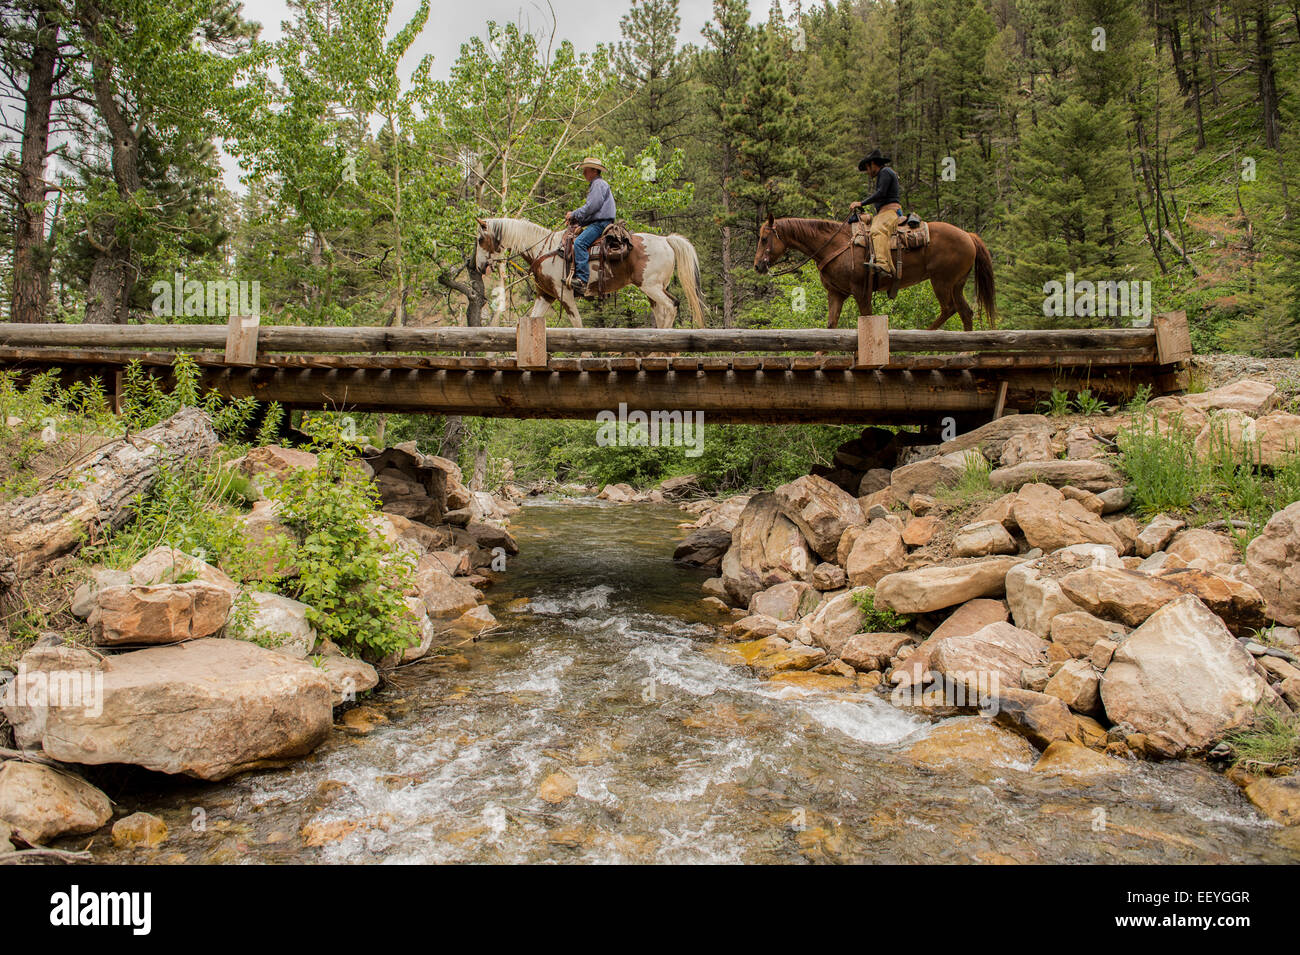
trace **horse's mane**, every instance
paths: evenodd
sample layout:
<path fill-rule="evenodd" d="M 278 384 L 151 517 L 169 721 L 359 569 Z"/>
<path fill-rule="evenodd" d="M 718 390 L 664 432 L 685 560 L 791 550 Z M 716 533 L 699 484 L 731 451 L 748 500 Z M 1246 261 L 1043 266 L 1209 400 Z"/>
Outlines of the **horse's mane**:
<path fill-rule="evenodd" d="M 837 231 L 845 227 L 845 223 L 832 220 L 811 218 L 787 217 L 777 220 L 781 233 L 787 239 L 804 240 L 824 237 L 828 231 Z"/>
<path fill-rule="evenodd" d="M 559 233 L 546 227 L 524 219 L 514 218 L 494 218 L 486 220 L 487 224 L 493 235 L 493 239 L 500 247 L 515 251 L 534 249 L 544 249 L 549 240 L 553 240 Z"/>

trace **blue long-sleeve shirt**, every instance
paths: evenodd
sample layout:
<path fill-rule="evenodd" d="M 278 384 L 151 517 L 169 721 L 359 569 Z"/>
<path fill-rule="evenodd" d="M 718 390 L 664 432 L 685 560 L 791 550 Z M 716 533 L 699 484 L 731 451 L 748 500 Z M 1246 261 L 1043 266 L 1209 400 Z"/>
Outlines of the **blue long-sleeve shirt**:
<path fill-rule="evenodd" d="M 597 220 L 607 219 L 613 221 L 616 217 L 616 206 L 610 187 L 603 177 L 598 177 L 591 181 L 586 200 L 583 206 L 573 212 L 574 221 L 585 225 Z"/>

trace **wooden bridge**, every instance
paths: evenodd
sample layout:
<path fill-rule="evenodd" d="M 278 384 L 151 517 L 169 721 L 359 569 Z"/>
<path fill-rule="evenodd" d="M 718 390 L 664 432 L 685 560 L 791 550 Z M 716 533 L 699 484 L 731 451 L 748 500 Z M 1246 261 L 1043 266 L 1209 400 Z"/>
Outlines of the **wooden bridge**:
<path fill-rule="evenodd" d="M 625 403 L 631 409 L 701 411 L 708 420 L 748 422 L 859 422 L 933 425 L 943 417 L 974 424 L 1013 410 L 1031 411 L 1055 389 L 1092 392 L 1112 404 L 1125 401 L 1145 384 L 1156 395 L 1184 389 L 1191 346 L 1183 313 L 1158 315 L 1150 327 L 1082 330 L 925 331 L 889 329 L 885 316 L 867 316 L 853 329 L 557 329 L 526 319 L 517 327 L 388 328 L 267 326 L 246 318 L 231 318 L 226 325 L 0 325 L 0 367 L 32 372 L 56 368 L 66 380 L 98 378 L 117 395 L 124 366 L 135 360 L 164 377 L 178 352 L 189 353 L 201 368 L 204 385 L 231 397 L 249 396 L 293 408 L 544 418 L 589 418 Z"/>

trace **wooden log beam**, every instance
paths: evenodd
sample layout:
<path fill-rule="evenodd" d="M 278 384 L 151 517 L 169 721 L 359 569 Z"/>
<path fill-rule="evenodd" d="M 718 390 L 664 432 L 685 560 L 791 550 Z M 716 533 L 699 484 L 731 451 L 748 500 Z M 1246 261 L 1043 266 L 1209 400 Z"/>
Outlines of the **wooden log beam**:
<path fill-rule="evenodd" d="M 655 352 L 835 352 L 857 354 L 859 333 L 854 329 L 547 329 L 546 346 L 550 352 L 576 353 L 589 352 L 640 354 Z M 515 352 L 519 334 L 515 328 L 479 327 L 408 328 L 260 326 L 256 343 L 262 353 L 282 352 L 339 353 Z M 1157 331 L 1153 328 L 1069 330 L 1000 330 L 961 332 L 890 329 L 888 343 L 890 355 L 902 352 L 930 352 L 949 353 L 987 351 L 1042 353 L 1104 349 L 1154 349 Z M 44 325 L 0 324 L 0 346 L 15 348 L 48 347 L 99 350 L 126 348 L 163 351 L 224 351 L 228 342 L 224 325 Z"/>

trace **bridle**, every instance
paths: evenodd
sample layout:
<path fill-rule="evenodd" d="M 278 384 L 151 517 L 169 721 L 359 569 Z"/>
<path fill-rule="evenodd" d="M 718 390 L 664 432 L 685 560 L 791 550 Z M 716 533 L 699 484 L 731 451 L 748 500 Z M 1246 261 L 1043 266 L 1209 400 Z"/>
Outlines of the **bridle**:
<path fill-rule="evenodd" d="M 851 246 L 851 242 L 842 249 L 834 254 L 823 263 L 818 261 L 821 254 L 841 233 L 837 229 L 815 252 L 796 265 L 777 270 L 769 268 L 768 275 L 777 277 L 792 274 L 801 270 L 809 261 L 813 261 L 820 271 L 827 264 L 834 260 Z M 769 233 L 765 240 L 769 259 L 771 259 L 771 244 L 773 236 L 780 238 L 776 228 L 776 219 L 769 228 Z M 847 219 L 839 225 L 841 229 L 849 223 Z"/>

